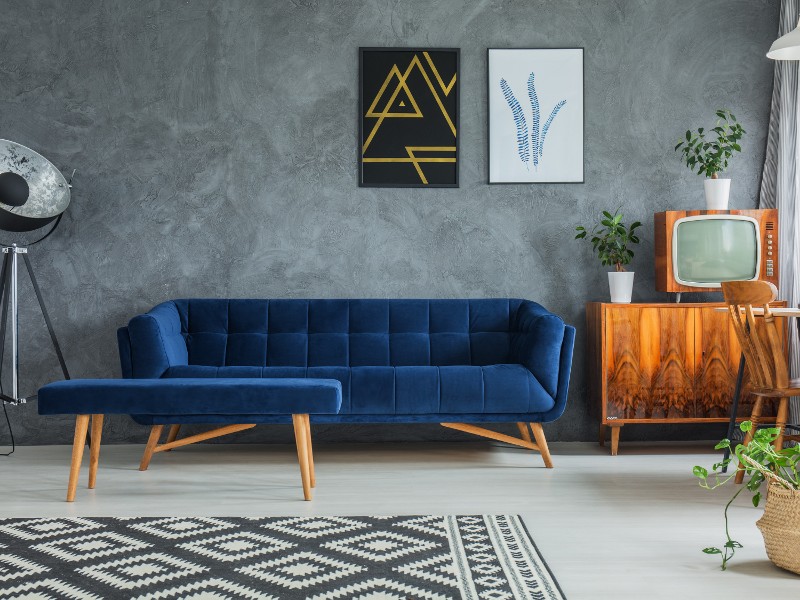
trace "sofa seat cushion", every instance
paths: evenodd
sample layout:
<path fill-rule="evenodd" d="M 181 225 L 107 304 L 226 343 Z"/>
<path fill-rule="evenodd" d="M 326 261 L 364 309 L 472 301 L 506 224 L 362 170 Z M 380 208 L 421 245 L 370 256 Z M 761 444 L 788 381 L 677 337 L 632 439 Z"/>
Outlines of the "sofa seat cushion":
<path fill-rule="evenodd" d="M 341 405 L 341 382 L 331 379 L 291 378 L 271 379 L 236 378 L 220 379 L 196 378 L 170 379 L 82 379 L 62 381 L 46 385 L 38 391 L 38 408 L 40 414 L 58 414 L 229 415 L 268 414 L 337 414 Z"/>
<path fill-rule="evenodd" d="M 217 367 L 193 365 L 173 366 L 166 371 L 165 378 L 291 378 L 321 378 L 338 380 L 342 387 L 342 405 L 339 414 L 346 415 L 511 414 L 545 413 L 554 407 L 554 400 L 527 368 L 518 364 L 497 364 L 485 366 L 408 366 L 388 367 L 384 366 L 344 367 Z"/>

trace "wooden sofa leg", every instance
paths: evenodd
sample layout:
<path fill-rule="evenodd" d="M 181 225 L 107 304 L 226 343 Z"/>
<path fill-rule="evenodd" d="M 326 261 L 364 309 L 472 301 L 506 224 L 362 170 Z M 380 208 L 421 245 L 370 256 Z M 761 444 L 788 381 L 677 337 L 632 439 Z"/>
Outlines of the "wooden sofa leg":
<path fill-rule="evenodd" d="M 139 470 L 144 472 L 148 468 L 154 452 L 161 436 L 164 425 L 153 425 L 140 465 Z"/>
<path fill-rule="evenodd" d="M 312 499 L 311 486 L 311 478 L 309 464 L 309 447 L 310 443 L 307 433 L 307 415 L 303 414 L 293 414 L 292 417 L 299 464 L 300 467 L 304 499 L 308 501 Z"/>
<path fill-rule="evenodd" d="M 73 502 L 75 497 L 77 488 L 79 473 L 82 461 L 83 455 L 89 423 L 90 415 L 86 414 L 77 416 L 75 429 L 67 494 L 66 502 Z"/>
<path fill-rule="evenodd" d="M 305 424 L 307 445 L 309 469 L 310 473 L 310 484 L 311 488 L 315 488 L 316 484 L 315 475 L 315 468 L 313 454 L 313 448 L 310 425 L 310 415 L 305 415 Z"/>
<path fill-rule="evenodd" d="M 546 468 L 553 468 L 553 464 L 552 459 L 541 423 L 530 423 L 531 429 L 534 435 L 535 440 L 543 459 Z"/>
<path fill-rule="evenodd" d="M 90 463 L 89 470 L 89 474 L 88 489 L 94 489 L 96 485 L 96 480 L 98 467 L 104 417 L 102 414 L 93 414 L 91 421 Z"/>
<path fill-rule="evenodd" d="M 542 453 L 546 468 L 553 468 L 552 461 L 543 431 L 540 423 L 530 423 L 531 429 L 534 435 L 535 442 L 528 439 L 518 438 L 471 424 L 461 423 L 439 423 L 444 427 L 491 439 L 512 445 L 536 451 Z M 521 433 L 523 432 L 523 427 L 524 423 L 517 423 Z"/>
<path fill-rule="evenodd" d="M 177 439 L 181 426 L 180 424 L 175 424 L 170 426 L 167 437 L 166 442 L 164 442 L 168 444 L 173 442 Z M 171 451 L 171 448 L 163 451 L 167 452 Z"/>
<path fill-rule="evenodd" d="M 529 443 L 532 442 L 528 428 L 527 423 L 522 422 L 518 422 L 517 425 L 521 435 L 522 439 Z"/>

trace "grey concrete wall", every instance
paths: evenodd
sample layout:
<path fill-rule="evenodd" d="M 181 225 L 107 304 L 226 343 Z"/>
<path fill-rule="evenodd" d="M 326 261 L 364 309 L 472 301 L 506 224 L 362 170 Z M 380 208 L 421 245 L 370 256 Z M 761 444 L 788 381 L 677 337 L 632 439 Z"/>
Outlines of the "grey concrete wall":
<path fill-rule="evenodd" d="M 607 298 L 606 275 L 585 246 L 572 240 L 575 225 L 590 221 L 599 210 L 621 205 L 627 217 L 648 224 L 636 261 L 635 300 L 665 300 L 653 290 L 652 212 L 702 206 L 702 183 L 682 166 L 672 148 L 681 131 L 707 123 L 717 107 L 731 107 L 749 132 L 731 171 L 733 207 L 754 207 L 762 164 L 773 68 L 764 55 L 776 32 L 779 0 L 538 0 L 476 1 L 457 0 L 125 1 L 3 0 L 0 21 L 0 135 L 38 150 L 66 172 L 77 167 L 72 204 L 59 231 L 31 253 L 73 376 L 119 376 L 115 330 L 132 316 L 172 297 L 523 297 L 539 301 L 579 327 L 568 411 L 546 430 L 551 440 L 595 440 L 597 420 L 588 407 L 584 375 L 584 302 Z M 360 189 L 356 181 L 357 53 L 358 46 L 440 46 L 461 48 L 461 188 L 436 190 Z M 586 184 L 487 186 L 486 134 L 486 47 L 585 47 Z M 40 318 L 31 306 L 24 307 L 22 324 L 24 392 L 60 376 Z M 434 426 L 338 426 L 321 429 L 319 440 L 420 439 L 467 438 Z M 69 442 L 72 419 L 40 418 L 30 405 L 8 409 L 19 441 L 24 444 Z M 720 429 L 648 428 L 626 428 L 625 438 L 717 437 Z M 146 432 L 126 418 L 111 419 L 106 440 L 142 441 Z M 232 440 L 287 441 L 289 428 L 264 427 Z M 33 298 L 26 283 L 21 295 L 28 304 Z"/>

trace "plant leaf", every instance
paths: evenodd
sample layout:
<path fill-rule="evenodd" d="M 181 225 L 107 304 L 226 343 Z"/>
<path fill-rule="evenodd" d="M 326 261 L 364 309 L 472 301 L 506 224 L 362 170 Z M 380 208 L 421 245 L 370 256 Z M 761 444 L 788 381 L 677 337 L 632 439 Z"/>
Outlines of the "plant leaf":
<path fill-rule="evenodd" d="M 511 110 L 515 125 L 519 158 L 526 166 L 530 161 L 530 146 L 528 132 L 528 128 L 522 108 L 512 91 L 506 80 L 504 78 L 500 80 L 501 90 Z"/>
<path fill-rule="evenodd" d="M 531 135 L 531 143 L 533 151 L 533 160 L 534 166 L 538 166 L 539 160 L 541 156 L 540 135 L 540 108 L 538 98 L 535 87 L 535 74 L 531 71 L 527 84 L 528 95 L 532 110 Z"/>

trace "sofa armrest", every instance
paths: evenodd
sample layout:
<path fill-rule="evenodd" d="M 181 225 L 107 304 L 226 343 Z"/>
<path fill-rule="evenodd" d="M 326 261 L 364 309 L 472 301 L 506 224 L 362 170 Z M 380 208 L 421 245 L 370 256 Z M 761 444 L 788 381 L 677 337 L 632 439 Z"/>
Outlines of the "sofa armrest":
<path fill-rule="evenodd" d="M 573 356 L 576 331 L 575 327 L 569 325 L 565 325 L 564 338 L 561 349 L 560 358 L 559 375 L 554 407 L 542 416 L 542 422 L 550 422 L 555 420 L 562 415 L 566 407 Z"/>
<path fill-rule="evenodd" d="M 180 317 L 174 302 L 166 302 L 157 306 L 147 313 L 135 317 L 129 322 L 127 330 L 130 346 L 131 378 L 160 378 L 169 367 L 188 364 L 188 353 L 185 340 L 181 332 Z"/>
<path fill-rule="evenodd" d="M 569 378 L 569 368 L 563 374 L 562 357 L 565 342 L 569 347 L 569 362 L 566 364 L 571 365 L 572 346 L 574 342 L 574 328 L 566 325 L 562 319 L 535 302 L 524 301 L 517 310 L 515 338 L 512 347 L 515 359 L 532 373 L 547 392 L 556 400 L 563 385 L 563 377 Z"/>
<path fill-rule="evenodd" d="M 131 349 L 130 337 L 128 327 L 122 327 L 117 330 L 117 337 L 120 362 L 122 378 L 132 378 Z"/>

